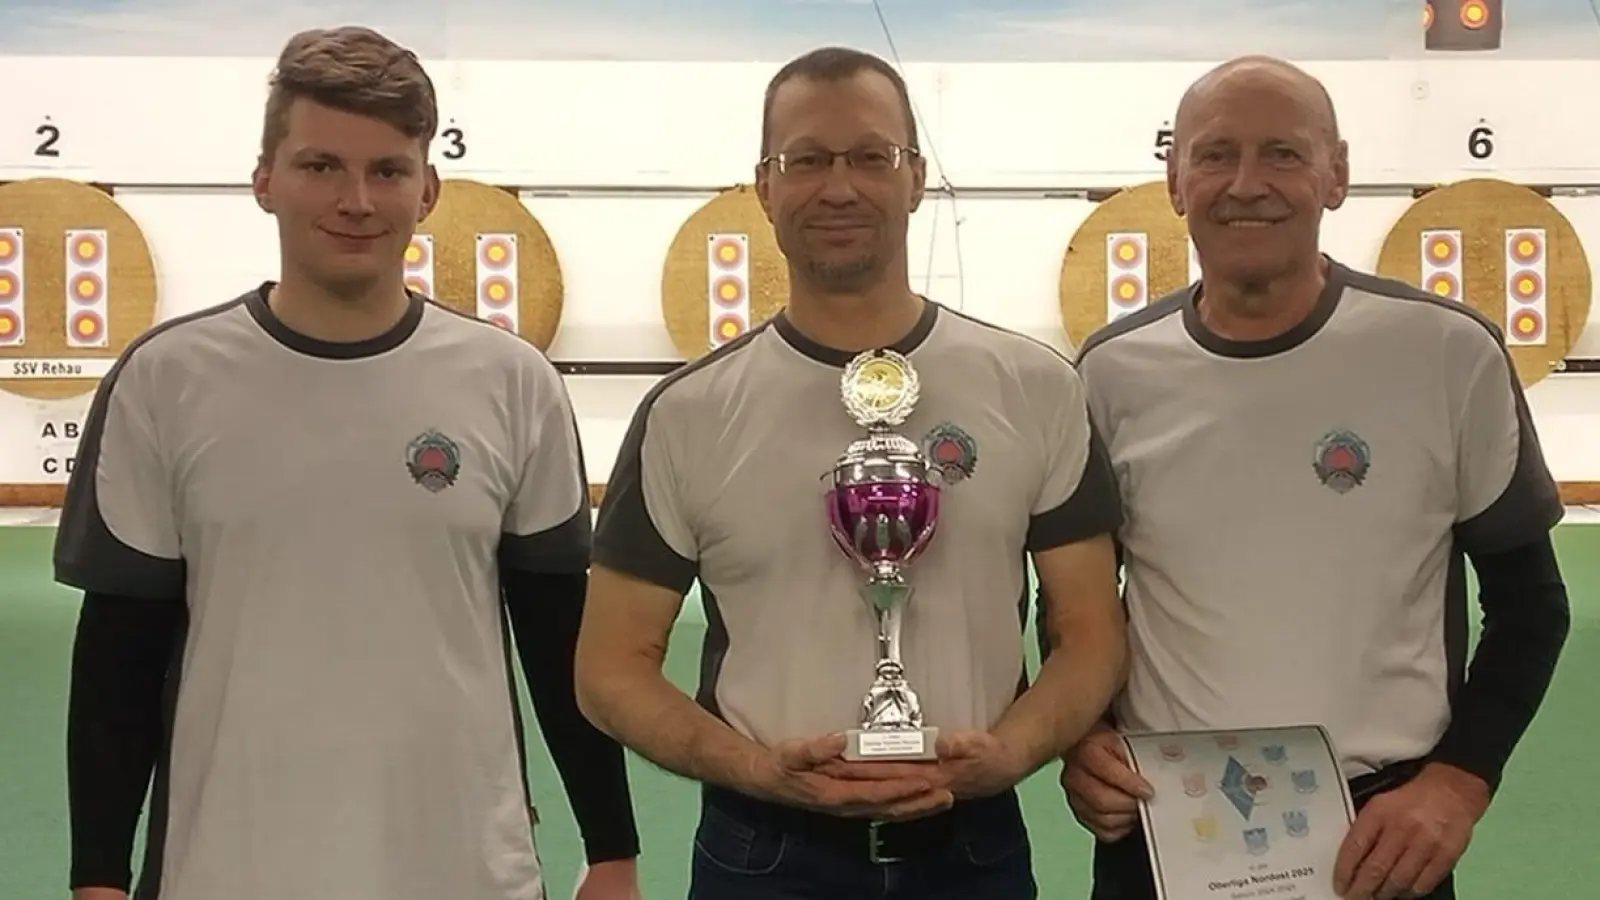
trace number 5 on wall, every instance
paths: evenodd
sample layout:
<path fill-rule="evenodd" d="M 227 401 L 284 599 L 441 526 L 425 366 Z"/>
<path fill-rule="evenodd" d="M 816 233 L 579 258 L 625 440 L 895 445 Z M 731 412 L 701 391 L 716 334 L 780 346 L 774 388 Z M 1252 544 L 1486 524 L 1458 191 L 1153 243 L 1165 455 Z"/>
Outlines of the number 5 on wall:
<path fill-rule="evenodd" d="M 1153 156 L 1156 160 L 1164 162 L 1168 159 L 1173 143 L 1174 133 L 1170 123 L 1165 123 L 1156 132 L 1153 152 Z"/>

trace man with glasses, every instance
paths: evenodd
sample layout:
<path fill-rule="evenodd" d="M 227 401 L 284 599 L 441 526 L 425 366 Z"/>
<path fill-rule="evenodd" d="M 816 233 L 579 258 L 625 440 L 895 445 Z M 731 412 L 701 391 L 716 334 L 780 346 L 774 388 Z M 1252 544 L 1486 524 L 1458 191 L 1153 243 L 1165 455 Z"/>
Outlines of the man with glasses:
<path fill-rule="evenodd" d="M 960 315 L 911 291 L 905 237 L 927 179 L 906 87 L 892 67 L 867 53 L 825 48 L 788 63 L 768 85 L 756 191 L 790 267 L 791 291 L 781 314 L 660 382 L 642 401 L 620 450 L 600 514 L 577 667 L 579 702 L 598 726 L 658 765 L 704 784 L 689 893 L 697 900 L 849 896 L 1030 900 L 1038 895 L 1015 785 L 1082 738 L 1121 683 L 1125 644 L 1110 534 L 1122 520 L 1114 479 L 1091 428 L 1081 383 L 1067 360 L 1042 343 Z M 874 617 L 859 595 L 865 577 L 830 538 L 820 479 L 864 432 L 841 403 L 841 377 L 858 353 L 887 348 L 902 356 L 920 378 L 920 400 L 898 430 L 930 460 L 941 489 L 939 531 L 906 576 L 915 590 L 904 618 L 902 657 L 928 726 L 938 728 L 934 760 L 846 762 L 846 731 L 859 727 L 878 652 Z M 692 700 L 663 677 L 661 662 L 687 590 L 698 581 L 709 624 L 698 695 Z M 1057 652 L 1029 686 L 1023 652 L 1029 554 L 1053 601 L 1046 629 Z"/>

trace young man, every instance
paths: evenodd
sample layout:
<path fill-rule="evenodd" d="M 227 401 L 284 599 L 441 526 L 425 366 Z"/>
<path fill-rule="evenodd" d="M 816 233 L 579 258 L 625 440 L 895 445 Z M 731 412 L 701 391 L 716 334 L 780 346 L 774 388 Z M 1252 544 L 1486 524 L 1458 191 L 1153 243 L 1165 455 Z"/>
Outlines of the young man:
<path fill-rule="evenodd" d="M 1470 307 L 1347 268 L 1319 251 L 1320 216 L 1343 203 L 1350 182 L 1347 154 L 1327 92 L 1305 73 L 1275 59 L 1245 58 L 1223 66 L 1198 81 L 1180 103 L 1168 178 L 1177 211 L 1186 217 L 1204 273 L 1200 283 L 1101 330 L 1080 352 L 1080 368 L 1128 505 L 1128 524 L 1119 532 L 1134 653 L 1128 686 L 1106 723 L 1069 755 L 1063 781 L 1072 809 L 1097 838 L 1093 900 L 1155 900 L 1136 798 L 1151 789 L 1129 769 L 1114 731 L 1209 729 L 1319 722 L 1330 730 L 1360 811 L 1328 881 L 1348 900 L 1455 897 L 1451 874 L 1547 689 L 1568 628 L 1569 610 L 1549 534 L 1564 512 L 1499 330 Z M 1468 673 L 1466 559 L 1479 577 L 1485 629 Z"/>
<path fill-rule="evenodd" d="M 595 723 L 664 768 L 704 783 L 702 815 L 694 844 L 691 895 L 696 900 L 768 900 L 802 897 L 1028 900 L 1036 896 L 1029 843 L 1013 786 L 1083 736 L 1120 683 L 1125 650 L 1110 533 L 1121 520 L 1113 478 L 1091 430 L 1079 380 L 1066 360 L 1040 343 L 961 316 L 911 292 L 904 245 L 910 216 L 923 196 L 925 173 L 904 84 L 894 69 L 868 54 L 825 48 L 782 68 L 769 87 L 756 188 L 789 264 L 792 288 L 783 314 L 660 383 L 642 402 L 618 457 L 597 526 L 595 567 L 578 660 L 579 698 Z M 878 651 L 875 622 L 860 593 L 865 577 L 831 539 L 819 479 L 863 432 L 841 404 L 841 374 L 857 351 L 890 347 L 910 360 L 920 380 L 920 402 L 899 430 L 941 468 L 942 500 L 937 535 L 906 573 L 913 587 L 902 639 L 908 679 L 938 737 L 938 761 L 845 763 L 843 732 L 859 726 Z M 697 704 L 664 679 L 660 665 L 685 593 L 697 579 L 710 623 Z M 1039 577 L 1059 600 L 1046 627 L 1061 651 L 1028 688 L 1022 646 L 1030 552 Z"/>
<path fill-rule="evenodd" d="M 254 194 L 279 225 L 282 276 L 230 302 L 156 326 L 130 347 L 98 389 L 57 534 L 57 579 L 86 592 L 73 659 L 68 741 L 73 887 L 79 900 L 125 897 L 136 822 L 154 770 L 152 809 L 138 900 L 543 900 L 511 657 L 512 629 L 532 700 L 585 837 L 591 867 L 579 894 L 585 900 L 634 899 L 637 844 L 621 748 L 585 722 L 576 708 L 571 671 L 585 587 L 591 524 L 579 442 L 565 386 L 541 353 L 517 337 L 407 293 L 401 282 L 402 252 L 439 193 L 426 152 L 438 122 L 432 85 L 414 56 L 367 29 L 304 32 L 287 42 L 272 82 Z"/>

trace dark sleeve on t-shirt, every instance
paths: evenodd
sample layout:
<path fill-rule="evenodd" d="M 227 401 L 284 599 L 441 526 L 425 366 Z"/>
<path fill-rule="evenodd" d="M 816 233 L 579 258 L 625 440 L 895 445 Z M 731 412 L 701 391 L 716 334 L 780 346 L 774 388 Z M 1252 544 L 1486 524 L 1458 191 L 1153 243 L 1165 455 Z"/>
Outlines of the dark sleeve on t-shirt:
<path fill-rule="evenodd" d="M 1051 649 L 1048 642 L 1049 600 L 1044 584 L 1040 581 L 1036 586 L 1035 601 L 1036 626 L 1042 659 L 1048 657 Z M 1125 549 L 1121 539 L 1113 537 L 1113 548 L 1115 564 L 1120 589 L 1125 576 L 1123 572 Z M 1126 597 L 1123 596 L 1123 605 L 1124 615 L 1126 618 Z"/>
<path fill-rule="evenodd" d="M 1565 512 L 1558 485 L 1546 463 L 1538 435 L 1523 391 L 1507 351 L 1491 334 L 1481 340 L 1458 402 L 1456 434 L 1456 484 L 1458 501 L 1455 531 L 1456 544 L 1468 554 L 1491 555 L 1537 542 L 1559 523 Z"/>
<path fill-rule="evenodd" d="M 1124 519 L 1121 497 L 1106 446 L 1090 415 L 1085 386 L 1077 371 L 1064 358 L 1050 373 L 1047 384 L 1031 386 L 1036 399 L 1031 404 L 1043 420 L 1038 423 L 1044 442 L 1045 469 L 1037 502 L 1031 513 L 1026 541 L 1028 550 L 1035 553 L 1105 534 L 1114 534 Z"/>
<path fill-rule="evenodd" d="M 155 398 L 148 371 L 131 347 L 100 383 L 84 423 L 56 534 L 53 563 L 57 582 L 84 590 L 129 598 L 163 600 L 184 594 L 186 573 L 175 510 L 171 472 L 162 453 L 153 408 Z"/>
<path fill-rule="evenodd" d="M 92 593 L 85 594 L 72 652 L 66 730 L 66 773 L 70 835 L 69 888 L 104 887 L 128 891 L 132 878 L 131 860 L 138 822 L 166 730 L 164 715 L 167 692 L 176 686 L 169 679 L 181 648 L 187 609 L 181 596 L 131 598 Z"/>
<path fill-rule="evenodd" d="M 518 443 L 522 459 L 517 486 L 504 518 L 498 561 L 502 569 L 541 573 L 582 573 L 589 568 L 592 536 L 592 515 L 586 466 L 576 416 L 566 388 L 558 373 L 540 358 L 538 366 L 531 364 L 523 376 L 528 397 L 523 439 Z"/>
<path fill-rule="evenodd" d="M 1452 693 L 1451 721 L 1430 758 L 1435 761 L 1447 763 L 1482 777 L 1494 789 L 1498 788 L 1509 760 L 1543 702 L 1570 628 L 1569 602 L 1550 535 L 1542 532 L 1529 543 L 1507 550 L 1475 553 L 1470 557 L 1479 582 L 1483 621 L 1481 635 L 1464 684 Z"/>
<path fill-rule="evenodd" d="M 637 857 L 640 849 L 623 747 L 589 722 L 581 713 L 575 694 L 575 657 L 587 586 L 586 573 L 535 574 L 507 569 L 502 577 L 506 606 L 533 709 L 553 761 L 562 780 L 590 864 Z"/>
<path fill-rule="evenodd" d="M 680 593 L 688 591 L 698 575 L 698 555 L 686 507 L 683 468 L 686 462 L 673 452 L 673 441 L 666 422 L 657 414 L 659 393 L 670 384 L 670 379 L 658 385 L 642 401 L 621 444 L 596 521 L 594 562 L 607 568 Z"/>
<path fill-rule="evenodd" d="M 1453 541 L 1470 559 L 1479 581 L 1484 626 L 1465 681 L 1452 695 L 1452 722 L 1431 757 L 1477 774 L 1496 788 L 1510 757 L 1543 700 L 1569 629 L 1569 606 L 1550 535 L 1565 513 L 1558 486 L 1545 461 L 1537 432 L 1510 355 L 1493 325 L 1485 324 L 1449 346 L 1459 391 L 1455 401 L 1457 507 Z"/>
<path fill-rule="evenodd" d="M 1061 392 L 1059 417 L 1064 431 L 1087 430 L 1088 444 L 1074 485 L 1066 501 L 1033 516 L 1030 522 L 1029 549 L 1035 552 L 1048 545 L 1068 543 L 1103 533 L 1113 536 L 1118 571 L 1123 565 L 1123 547 L 1115 535 L 1125 520 L 1125 511 L 1105 432 L 1097 412 L 1095 386 L 1079 362 L 1067 382 L 1070 389 Z M 1036 588 L 1035 629 L 1042 660 L 1049 658 L 1049 598 L 1041 582 Z M 1063 446 L 1081 445 L 1080 437 L 1076 442 L 1064 441 Z M 1075 467 L 1066 467 L 1068 473 Z"/>

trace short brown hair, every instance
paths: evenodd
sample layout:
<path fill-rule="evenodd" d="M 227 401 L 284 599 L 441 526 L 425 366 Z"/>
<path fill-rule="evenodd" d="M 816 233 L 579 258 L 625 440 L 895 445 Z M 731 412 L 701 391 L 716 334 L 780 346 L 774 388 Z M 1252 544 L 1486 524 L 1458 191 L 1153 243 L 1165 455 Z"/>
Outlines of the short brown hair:
<path fill-rule="evenodd" d="M 906 83 L 900 73 L 884 59 L 866 52 L 844 47 L 830 46 L 813 50 L 788 62 L 770 80 L 765 93 L 761 138 L 761 157 L 766 157 L 770 151 L 772 113 L 779 88 L 788 81 L 800 79 L 822 82 L 836 82 L 850 79 L 864 72 L 876 73 L 887 79 L 893 87 L 900 102 L 908 133 L 908 149 L 919 150 L 919 143 L 916 116 Z"/>
<path fill-rule="evenodd" d="M 423 143 L 424 152 L 437 133 L 438 115 L 434 85 L 415 54 L 369 28 L 353 26 L 302 31 L 289 39 L 281 53 L 271 78 L 262 137 L 262 162 L 269 163 L 288 130 L 288 113 L 295 100 L 303 98 L 324 106 L 381 120 Z"/>

